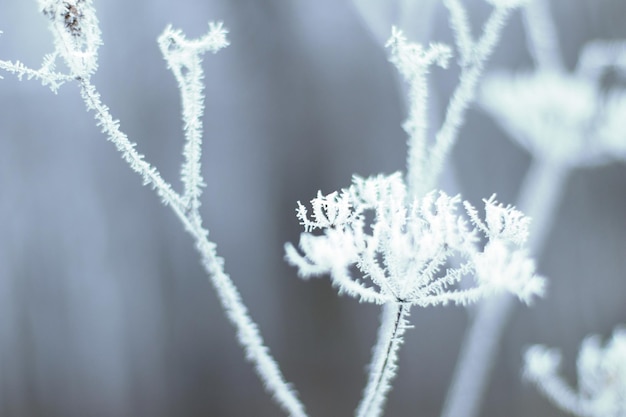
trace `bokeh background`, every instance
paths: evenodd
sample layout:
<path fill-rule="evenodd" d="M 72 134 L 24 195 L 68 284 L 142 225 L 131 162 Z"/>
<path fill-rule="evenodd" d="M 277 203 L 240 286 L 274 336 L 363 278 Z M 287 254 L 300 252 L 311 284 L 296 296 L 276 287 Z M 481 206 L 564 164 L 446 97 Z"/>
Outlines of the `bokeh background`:
<path fill-rule="evenodd" d="M 218 251 L 288 380 L 294 383 L 311 416 L 351 416 L 360 396 L 378 323 L 378 308 L 337 296 L 325 278 L 302 282 L 283 260 L 283 243 L 297 241 L 300 231 L 294 211 L 296 200 L 309 201 L 319 189 L 326 193 L 349 185 L 352 174 L 367 175 L 404 170 L 406 146 L 401 124 L 405 113 L 404 90 L 382 46 L 393 21 L 402 25 L 413 40 L 452 42 L 445 9 L 435 0 L 416 0 L 400 15 L 400 2 L 354 3 L 347 0 L 178 0 L 96 1 L 104 40 L 94 81 L 112 112 L 141 152 L 177 187 L 182 145 L 179 98 L 173 76 L 167 70 L 154 40 L 169 22 L 193 38 L 205 32 L 208 20 L 224 20 L 232 46 L 204 60 L 207 88 L 203 169 L 206 182 L 202 213 Z M 0 83 L 0 417 L 135 416 L 277 416 L 283 414 L 267 395 L 236 342 L 234 334 L 201 267 L 192 242 L 174 216 L 126 165 L 84 110 L 76 85 L 66 85 L 55 95 L 35 81 L 20 82 L 6 73 Z M 590 332 L 608 337 L 615 325 L 626 322 L 626 165 L 617 163 L 571 173 L 539 263 L 539 271 L 550 278 L 549 294 L 531 309 L 519 306 L 508 326 L 481 416 L 561 416 L 559 412 L 520 379 L 521 350 L 531 342 L 564 348 L 564 372 L 574 383 L 574 361 L 581 339 Z M 465 308 L 451 306 L 412 311 L 413 325 L 401 352 L 399 372 L 387 405 L 387 416 L 438 416 L 449 383 L 469 313 Z M 530 158 L 482 110 L 471 110 L 441 185 L 476 203 L 495 192 L 504 203 L 514 203 Z M 626 39 L 626 3 L 620 0 L 553 0 L 552 7 L 568 67 L 573 68 L 582 45 L 592 39 Z M 0 57 L 38 67 L 44 54 L 53 50 L 47 26 L 34 1 L 4 0 L 0 4 Z M 526 48 L 520 14 L 515 13 L 488 68 L 529 69 L 532 64 Z M 435 70 L 432 75 L 431 120 L 436 128 L 459 73 L 455 64 L 449 71 Z M 466 0 L 476 34 L 490 9 L 484 0 Z"/>

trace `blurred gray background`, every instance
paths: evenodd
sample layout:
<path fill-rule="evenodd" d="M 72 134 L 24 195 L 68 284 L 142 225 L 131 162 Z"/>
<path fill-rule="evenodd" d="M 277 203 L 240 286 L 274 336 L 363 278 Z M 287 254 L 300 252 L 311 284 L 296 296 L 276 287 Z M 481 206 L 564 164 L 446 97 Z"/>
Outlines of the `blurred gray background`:
<path fill-rule="evenodd" d="M 296 242 L 301 231 L 294 210 L 297 200 L 309 201 L 319 188 L 326 193 L 349 185 L 352 174 L 367 175 L 404 170 L 406 146 L 401 124 L 405 113 L 403 89 L 383 47 L 380 29 L 399 19 L 391 1 L 373 20 L 365 20 L 350 1 L 223 0 L 96 1 L 104 40 L 94 81 L 113 114 L 147 159 L 177 188 L 182 145 L 179 98 L 174 78 L 167 70 L 154 40 L 169 22 L 193 38 L 205 32 L 208 20 L 224 20 L 232 46 L 204 60 L 207 87 L 203 171 L 206 181 L 202 214 L 229 272 L 289 381 L 293 382 L 311 416 L 351 416 L 361 394 L 378 322 L 378 308 L 337 296 L 326 278 L 303 283 L 283 260 L 283 242 Z M 66 85 L 55 95 L 35 81 L 18 82 L 9 74 L 0 81 L 0 417 L 96 416 L 281 416 L 248 363 L 202 269 L 191 240 L 174 216 L 124 163 L 84 109 L 76 85 Z M 532 342 L 564 348 L 565 372 L 574 382 L 574 363 L 579 343 L 590 332 L 608 337 L 615 325 L 626 322 L 626 165 L 618 163 L 572 173 L 539 264 L 540 272 L 550 278 L 549 295 L 531 309 L 519 306 L 507 330 L 482 416 L 558 416 L 563 415 L 520 380 L 521 349 Z M 399 373 L 388 401 L 386 416 L 438 416 L 449 383 L 467 319 L 466 309 L 451 306 L 412 311 L 413 325 L 401 352 Z M 471 109 L 443 185 L 475 203 L 495 192 L 504 203 L 513 203 L 530 159 L 483 112 Z M 626 2 L 619 0 L 554 0 L 552 5 L 568 66 L 574 67 L 580 47 L 589 40 L 626 38 Z M 36 67 L 52 48 L 47 26 L 34 1 L 2 0 L 0 7 L 0 56 Z M 401 19 L 414 40 L 451 41 L 446 12 L 439 4 L 416 0 L 411 15 Z M 516 12 L 488 67 L 518 70 L 531 68 L 520 17 Z M 432 73 L 432 120 L 436 124 L 459 75 L 455 65 L 449 70 Z M 483 0 L 467 0 L 476 33 L 490 10 Z"/>

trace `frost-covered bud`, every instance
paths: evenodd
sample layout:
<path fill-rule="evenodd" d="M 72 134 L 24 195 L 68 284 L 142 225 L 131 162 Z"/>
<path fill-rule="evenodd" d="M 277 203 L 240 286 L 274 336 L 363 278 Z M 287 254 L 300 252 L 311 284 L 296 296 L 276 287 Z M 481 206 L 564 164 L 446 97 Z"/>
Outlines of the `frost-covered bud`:
<path fill-rule="evenodd" d="M 89 77 L 97 68 L 97 51 L 102 42 L 96 14 L 91 0 L 38 0 L 42 13 L 50 19 L 50 28 L 54 36 L 55 52 L 63 58 L 70 71 L 70 75 L 77 77 Z"/>

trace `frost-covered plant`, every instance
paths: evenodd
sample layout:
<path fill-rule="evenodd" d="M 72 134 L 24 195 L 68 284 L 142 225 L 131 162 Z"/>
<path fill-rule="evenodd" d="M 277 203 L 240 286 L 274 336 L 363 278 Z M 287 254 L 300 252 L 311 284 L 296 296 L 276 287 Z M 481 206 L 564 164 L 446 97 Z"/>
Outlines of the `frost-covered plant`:
<path fill-rule="evenodd" d="M 512 207 L 504 207 L 492 198 L 485 200 L 485 221 L 480 219 L 476 209 L 464 201 L 465 215 L 472 221 L 473 227 L 457 211 L 461 201 L 459 196 L 451 197 L 441 191 L 432 191 L 421 198 L 410 198 L 400 174 L 366 178 L 354 177 L 352 185 L 347 189 L 324 196 L 320 194 L 311 201 L 313 214 L 309 217 L 306 207 L 299 203 L 297 215 L 306 231 L 300 238 L 301 255 L 290 243 L 286 245 L 287 260 L 298 268 L 302 277 L 328 274 L 339 291 L 363 301 L 386 305 L 378 341 L 371 366 L 369 379 L 357 416 L 380 415 L 390 383 L 396 371 L 397 352 L 408 324 L 407 317 L 412 306 L 424 307 L 450 303 L 465 305 L 503 290 L 512 292 L 528 304 L 534 296 L 543 295 L 544 280 L 535 274 L 534 262 L 520 249 L 527 237 L 529 219 Z M 454 286 L 467 277 L 474 277 L 474 285 L 463 288 Z M 484 247 L 479 244 L 481 234 L 488 239 Z M 352 272 L 353 268 L 359 272 L 356 277 Z M 450 266 L 455 261 L 459 266 Z"/>
<path fill-rule="evenodd" d="M 572 388 L 568 382 L 558 374 L 562 356 L 558 350 L 539 345 L 535 345 L 527 349 L 524 355 L 525 365 L 523 374 L 525 379 L 535 384 L 540 391 L 558 407 L 570 413 L 583 417 L 626 417 L 626 328 L 617 328 L 614 332 L 612 337 L 603 347 L 600 337 L 596 335 L 585 338 L 581 345 L 577 361 L 577 373 L 578 389 Z"/>
<path fill-rule="evenodd" d="M 495 196 L 485 201 L 485 221 L 481 219 L 476 209 L 464 201 L 465 217 L 457 212 L 461 197 L 450 197 L 435 186 L 446 158 L 455 142 L 467 108 L 471 103 L 486 61 L 494 49 L 505 21 L 517 1 L 490 1 L 494 8 L 478 40 L 473 39 L 464 7 L 459 0 L 445 0 L 455 37 L 461 71 L 459 83 L 448 105 L 444 122 L 432 141 L 427 136 L 428 71 L 433 64 L 446 68 L 453 50 L 447 45 L 431 44 L 428 48 L 407 41 L 402 31 L 394 27 L 387 45 L 391 50 L 391 60 L 408 83 L 409 109 L 404 128 L 409 137 L 406 180 L 399 173 L 366 178 L 354 177 L 350 187 L 341 191 L 318 196 L 311 201 L 313 214 L 311 219 L 305 206 L 298 202 L 297 216 L 306 230 L 300 237 L 301 254 L 290 244 L 286 244 L 286 259 L 298 268 L 302 277 L 329 274 L 338 291 L 365 301 L 383 305 L 381 323 L 365 389 L 356 413 L 360 417 L 381 415 L 397 366 L 398 351 L 408 324 L 407 318 L 411 307 L 453 303 L 466 305 L 488 295 L 508 290 L 527 303 L 532 297 L 543 293 L 544 281 L 535 274 L 534 263 L 520 247 L 527 240 L 529 220 L 519 211 L 510 206 L 505 207 L 495 201 Z M 475 285 L 464 289 L 454 286 L 466 277 L 474 277 Z M 484 246 L 478 245 L 480 234 L 488 240 Z"/>

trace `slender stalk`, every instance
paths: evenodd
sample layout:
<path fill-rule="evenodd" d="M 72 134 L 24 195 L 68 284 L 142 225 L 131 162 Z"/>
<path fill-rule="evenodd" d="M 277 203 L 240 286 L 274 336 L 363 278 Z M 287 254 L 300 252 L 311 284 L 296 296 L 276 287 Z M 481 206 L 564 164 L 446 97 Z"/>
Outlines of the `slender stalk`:
<path fill-rule="evenodd" d="M 403 336 L 407 326 L 406 318 L 408 317 L 410 306 L 399 303 L 387 303 L 383 307 L 377 342 L 370 367 L 368 383 L 364 391 L 363 397 L 356 411 L 356 417 L 379 417 L 382 413 L 387 394 L 391 387 L 391 379 L 395 376 L 397 367 L 398 351 L 403 340 Z"/>
<path fill-rule="evenodd" d="M 145 183 L 149 183 L 166 204 L 170 206 L 184 226 L 186 231 L 194 238 L 196 248 L 200 254 L 202 263 L 215 290 L 227 316 L 236 329 L 239 342 L 244 348 L 248 360 L 254 364 L 257 373 L 268 391 L 284 411 L 295 417 L 305 417 L 306 413 L 302 404 L 295 393 L 285 379 L 276 362 L 265 345 L 256 324 L 251 318 L 232 279 L 224 272 L 222 259 L 216 255 L 215 244 L 208 240 L 208 230 L 203 228 L 197 205 L 188 210 L 180 197 L 162 177 L 156 169 L 146 162 L 140 154 L 134 149 L 134 145 L 120 129 L 118 124 L 111 116 L 108 109 L 101 101 L 99 95 L 87 79 L 79 79 L 81 94 L 88 109 L 94 110 L 96 120 L 108 137 L 115 145 L 131 168 L 142 176 Z"/>
<path fill-rule="evenodd" d="M 441 416 L 446 417 L 473 417 L 478 414 L 493 364 L 498 353 L 498 348 L 503 332 L 516 304 L 513 296 L 505 294 L 485 300 L 480 304 L 469 328 L 465 335 L 457 365 Z M 535 160 L 526 175 L 518 200 L 518 208 L 532 219 L 528 244 L 528 248 L 532 254 L 540 253 L 544 244 L 554 218 L 567 178 L 568 168 L 556 165 L 551 161 Z"/>

